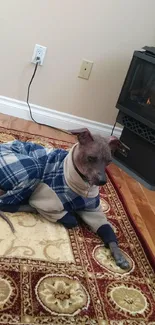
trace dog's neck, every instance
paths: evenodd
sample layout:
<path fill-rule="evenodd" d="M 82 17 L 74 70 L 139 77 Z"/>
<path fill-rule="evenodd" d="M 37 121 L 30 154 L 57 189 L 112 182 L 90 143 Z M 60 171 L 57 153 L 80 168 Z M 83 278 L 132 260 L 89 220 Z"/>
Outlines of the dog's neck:
<path fill-rule="evenodd" d="M 82 179 L 84 182 L 89 183 L 89 182 L 86 176 L 80 172 L 80 171 L 76 165 L 75 161 L 74 160 L 74 153 L 73 155 L 73 165 L 76 171 Z"/>
<path fill-rule="evenodd" d="M 80 164 L 78 163 L 79 159 L 78 160 L 79 150 L 79 145 L 78 143 L 73 147 L 72 156 L 73 165 L 76 171 L 83 180 L 87 183 L 89 183 L 88 179 L 87 178 L 82 172 L 80 169 Z"/>
<path fill-rule="evenodd" d="M 95 197 L 98 195 L 99 191 L 99 187 L 94 185 L 92 186 L 91 187 L 85 178 L 84 180 L 85 177 L 78 168 L 77 164 L 76 166 L 75 163 L 75 151 L 77 144 L 71 148 L 71 149 L 69 153 L 66 157 L 64 161 L 64 174 L 67 185 L 75 192 L 82 196 L 87 197 Z"/>
<path fill-rule="evenodd" d="M 87 177 L 81 172 L 79 167 L 78 166 L 77 161 L 78 163 L 78 154 L 79 146 L 77 143 L 77 145 L 73 147 L 72 157 L 73 165 L 76 171 L 82 179 L 82 180 L 88 184 L 89 184 L 89 181 Z"/>

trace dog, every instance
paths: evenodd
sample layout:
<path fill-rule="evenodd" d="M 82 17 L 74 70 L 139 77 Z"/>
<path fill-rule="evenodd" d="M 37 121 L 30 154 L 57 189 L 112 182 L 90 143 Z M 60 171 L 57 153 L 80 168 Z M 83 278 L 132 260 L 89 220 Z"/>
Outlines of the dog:
<path fill-rule="evenodd" d="M 39 213 L 45 218 L 52 222 L 57 222 L 69 229 L 78 226 L 77 215 L 89 226 L 91 230 L 98 234 L 110 251 L 117 265 L 123 269 L 129 269 L 129 264 L 122 253 L 118 246 L 117 239 L 112 227 L 103 212 L 100 204 L 99 191 L 99 186 L 103 186 L 107 183 L 106 172 L 106 167 L 112 162 L 112 150 L 115 150 L 120 141 L 115 137 L 111 137 L 105 138 L 99 135 L 92 135 L 88 129 L 72 130 L 71 133 L 77 136 L 78 142 L 73 146 L 69 152 L 62 149 L 48 149 L 34 143 L 28 142 L 23 142 L 16 140 L 12 142 L 6 143 L 0 145 L 0 186 L 1 190 L 0 203 L 0 210 L 4 212 L 14 212 L 18 211 L 25 212 L 35 212 Z"/>

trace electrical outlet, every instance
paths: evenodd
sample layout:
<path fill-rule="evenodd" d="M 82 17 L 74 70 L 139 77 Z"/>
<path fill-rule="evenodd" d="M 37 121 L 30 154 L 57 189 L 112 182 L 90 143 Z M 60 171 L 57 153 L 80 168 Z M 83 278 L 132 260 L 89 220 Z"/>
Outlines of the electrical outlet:
<path fill-rule="evenodd" d="M 34 50 L 31 62 L 35 64 L 37 63 L 37 58 L 40 58 L 39 65 L 43 65 L 44 60 L 47 48 L 47 47 L 40 45 L 36 44 L 34 48 Z"/>
<path fill-rule="evenodd" d="M 91 71 L 93 66 L 93 62 L 92 61 L 84 60 L 83 59 L 82 63 L 78 77 L 81 78 L 86 79 L 88 80 L 90 76 Z"/>

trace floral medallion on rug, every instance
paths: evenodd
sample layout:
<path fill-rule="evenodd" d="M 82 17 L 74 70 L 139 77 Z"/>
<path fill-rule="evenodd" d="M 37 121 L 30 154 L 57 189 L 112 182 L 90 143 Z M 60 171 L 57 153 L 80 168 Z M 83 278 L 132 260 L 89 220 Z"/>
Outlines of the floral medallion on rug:
<path fill-rule="evenodd" d="M 14 225 L 16 232 L 12 234 L 6 222 L 0 218 L 0 324 L 37 324 L 70 325 L 74 324 L 81 325 L 155 325 L 155 275 L 151 258 L 136 230 L 127 211 L 123 200 L 118 192 L 109 172 L 108 175 L 108 182 L 100 192 L 102 206 L 117 235 L 122 251 L 130 262 L 130 270 L 124 271 L 116 266 L 110 254 L 98 236 L 94 234 L 83 224 L 75 229 L 67 231 L 64 227 L 57 224 L 53 224 L 34 214 L 28 213 L 21 213 L 7 214 Z M 6 142 L 15 139 L 35 142 L 51 148 L 56 147 L 68 149 L 72 144 L 47 138 L 0 128 L 0 142 Z"/>

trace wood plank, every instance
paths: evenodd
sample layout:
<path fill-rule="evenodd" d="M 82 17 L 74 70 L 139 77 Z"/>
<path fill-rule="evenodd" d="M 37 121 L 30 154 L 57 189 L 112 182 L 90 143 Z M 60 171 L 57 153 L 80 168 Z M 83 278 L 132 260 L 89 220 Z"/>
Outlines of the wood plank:
<path fill-rule="evenodd" d="M 154 244 L 155 246 L 155 224 L 154 219 L 155 221 L 155 215 L 148 200 L 144 194 L 144 193 L 138 183 L 134 180 L 132 180 L 127 174 L 126 179 L 127 183 L 130 191 L 131 191 L 133 196 L 135 199 L 135 203 L 146 226 L 152 238 Z"/>
<path fill-rule="evenodd" d="M 139 183 L 137 182 L 116 166 L 111 164 L 110 169 L 118 185 L 123 196 L 125 197 L 127 205 L 135 221 L 138 228 L 139 228 L 147 242 L 150 248 L 154 255 L 155 255 L 155 235 L 154 237 L 155 231 L 155 215 L 145 196 Z"/>
<path fill-rule="evenodd" d="M 22 131 L 29 132 L 32 134 L 37 135 L 54 138 L 54 139 L 61 140 L 74 143 L 75 141 L 75 137 L 57 130 L 47 126 L 43 126 L 33 122 L 21 119 L 15 117 L 11 117 L 0 113 L 0 126 L 7 128 L 11 128 L 18 131 Z"/>
<path fill-rule="evenodd" d="M 142 190 L 148 202 L 148 205 L 149 203 L 155 215 L 155 191 L 151 191 L 141 185 Z"/>

